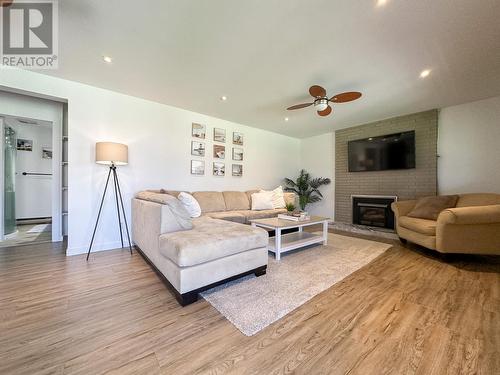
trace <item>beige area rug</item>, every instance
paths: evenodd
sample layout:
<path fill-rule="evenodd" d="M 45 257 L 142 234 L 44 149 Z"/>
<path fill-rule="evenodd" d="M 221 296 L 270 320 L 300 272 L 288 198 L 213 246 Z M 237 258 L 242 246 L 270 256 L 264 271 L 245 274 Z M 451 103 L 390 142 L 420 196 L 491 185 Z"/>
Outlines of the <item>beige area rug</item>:
<path fill-rule="evenodd" d="M 245 336 L 252 336 L 289 313 L 309 300 L 367 264 L 391 247 L 387 244 L 329 233 L 328 246 L 318 245 L 283 254 L 279 263 L 270 254 L 267 274 L 258 278 L 252 275 L 225 284 L 202 293 L 201 295 L 240 330 Z"/>

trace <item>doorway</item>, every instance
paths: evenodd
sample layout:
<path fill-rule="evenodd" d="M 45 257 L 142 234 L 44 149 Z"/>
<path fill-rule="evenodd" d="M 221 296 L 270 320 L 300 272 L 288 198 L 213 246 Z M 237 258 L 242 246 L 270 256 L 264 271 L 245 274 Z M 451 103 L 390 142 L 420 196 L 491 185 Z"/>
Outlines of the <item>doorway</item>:
<path fill-rule="evenodd" d="M 52 122 L 35 119 L 3 115 L 2 131 L 4 136 L 2 145 L 3 167 L 3 222 L 0 239 L 0 247 L 18 246 L 52 241 L 52 190 L 53 126 Z"/>

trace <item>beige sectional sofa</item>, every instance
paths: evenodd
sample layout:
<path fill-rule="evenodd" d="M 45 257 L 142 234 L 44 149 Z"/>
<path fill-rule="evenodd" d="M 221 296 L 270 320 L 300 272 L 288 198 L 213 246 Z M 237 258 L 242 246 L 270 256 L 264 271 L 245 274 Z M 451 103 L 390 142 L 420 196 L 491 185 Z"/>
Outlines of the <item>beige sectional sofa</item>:
<path fill-rule="evenodd" d="M 167 204 L 169 198 L 178 196 L 179 191 L 153 190 L 138 193 L 132 203 L 132 228 L 133 240 L 137 249 L 163 280 L 173 291 L 182 306 L 196 301 L 200 292 L 216 285 L 241 276 L 254 273 L 258 276 L 265 274 L 268 260 L 267 250 L 268 234 L 265 230 L 245 225 L 250 219 L 276 216 L 285 209 L 251 211 L 251 194 L 257 191 L 241 192 L 195 192 L 191 194 L 199 201 L 203 216 L 192 219 L 192 229 L 171 231 L 173 216 Z M 295 201 L 295 195 L 287 193 L 286 201 Z"/>
<path fill-rule="evenodd" d="M 397 232 L 400 238 L 437 251 L 443 253 L 495 254 L 500 256 L 500 194 L 474 193 L 476 194 L 460 194 L 455 208 L 449 208 L 442 211 L 436 220 L 421 219 L 407 216 L 416 204 L 417 200 L 405 201 L 399 201 L 392 204 L 392 208 L 395 214 Z"/>

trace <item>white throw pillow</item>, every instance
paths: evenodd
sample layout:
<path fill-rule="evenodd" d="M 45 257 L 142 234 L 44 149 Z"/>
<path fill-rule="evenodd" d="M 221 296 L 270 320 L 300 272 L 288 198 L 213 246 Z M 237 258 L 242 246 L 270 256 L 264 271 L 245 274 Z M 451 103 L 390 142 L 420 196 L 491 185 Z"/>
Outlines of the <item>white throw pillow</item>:
<path fill-rule="evenodd" d="M 190 194 L 183 192 L 181 192 L 178 197 L 178 198 L 182 203 L 186 209 L 189 213 L 192 218 L 201 216 L 201 208 L 199 204 L 195 198 Z"/>
<path fill-rule="evenodd" d="M 284 194 L 282 186 L 279 186 L 279 187 L 271 191 L 266 191 L 262 190 L 259 192 L 267 192 L 272 194 L 272 198 L 273 208 L 276 209 L 280 208 L 284 208 L 286 207 L 286 203 L 284 198 Z"/>
<path fill-rule="evenodd" d="M 252 210 L 262 210 L 273 209 L 273 192 L 261 192 L 257 193 L 253 193 L 251 197 L 252 197 Z"/>

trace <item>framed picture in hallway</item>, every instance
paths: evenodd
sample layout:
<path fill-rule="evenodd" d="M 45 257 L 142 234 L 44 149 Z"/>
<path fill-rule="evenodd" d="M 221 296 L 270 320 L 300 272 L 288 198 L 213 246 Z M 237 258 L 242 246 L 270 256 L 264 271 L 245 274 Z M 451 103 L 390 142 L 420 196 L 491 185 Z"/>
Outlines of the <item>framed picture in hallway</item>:
<path fill-rule="evenodd" d="M 52 159 L 52 157 L 53 153 L 52 148 L 48 147 L 42 147 L 42 158 L 45 159 Z"/>
<path fill-rule="evenodd" d="M 191 144 L 191 155 L 195 156 L 204 157 L 205 155 L 205 144 L 204 142 L 192 141 Z"/>
<path fill-rule="evenodd" d="M 243 133 L 237 132 L 233 132 L 233 144 L 243 146 Z"/>
<path fill-rule="evenodd" d="M 243 173 L 243 165 L 239 164 L 232 164 L 232 176 L 237 177 L 242 177 Z"/>
<path fill-rule="evenodd" d="M 192 160 L 191 163 L 191 174 L 194 175 L 204 175 L 205 173 L 205 162 L 200 160 Z"/>
<path fill-rule="evenodd" d="M 22 151 L 28 151 L 32 152 L 33 148 L 33 140 L 30 140 L 18 138 L 17 141 L 17 150 Z"/>
<path fill-rule="evenodd" d="M 243 149 L 241 148 L 233 148 L 233 153 L 232 157 L 234 161 L 243 161 Z"/>
<path fill-rule="evenodd" d="M 192 123 L 192 137 L 203 139 L 205 139 L 206 135 L 206 126 L 203 124 L 196 123 Z"/>
<path fill-rule="evenodd" d="M 224 129 L 218 128 L 214 128 L 214 136 L 213 140 L 216 142 L 226 143 L 226 130 Z"/>
<path fill-rule="evenodd" d="M 220 162 L 214 162 L 213 165 L 213 175 L 222 177 L 225 176 L 225 164 Z"/>

